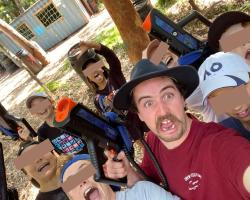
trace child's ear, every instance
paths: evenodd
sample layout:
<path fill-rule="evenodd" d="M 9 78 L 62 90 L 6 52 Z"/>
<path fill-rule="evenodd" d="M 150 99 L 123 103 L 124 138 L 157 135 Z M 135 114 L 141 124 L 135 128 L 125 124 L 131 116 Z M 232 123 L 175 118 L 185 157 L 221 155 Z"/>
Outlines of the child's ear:
<path fill-rule="evenodd" d="M 27 174 L 28 179 L 30 182 L 33 178 L 29 175 Z"/>
<path fill-rule="evenodd" d="M 53 105 L 57 104 L 56 103 L 54 99 L 50 99 L 51 104 Z"/>
<path fill-rule="evenodd" d="M 61 156 L 54 150 L 52 150 L 52 154 L 56 156 L 57 158 Z"/>
<path fill-rule="evenodd" d="M 99 69 L 98 70 L 98 71 L 103 73 L 105 71 L 101 68 Z"/>

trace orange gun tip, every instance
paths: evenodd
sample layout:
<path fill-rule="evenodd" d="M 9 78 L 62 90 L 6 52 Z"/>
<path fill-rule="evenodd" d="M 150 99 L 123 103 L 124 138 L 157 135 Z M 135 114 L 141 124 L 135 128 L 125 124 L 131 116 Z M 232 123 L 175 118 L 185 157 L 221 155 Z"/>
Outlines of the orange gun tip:
<path fill-rule="evenodd" d="M 77 104 L 76 102 L 75 102 L 71 99 L 67 97 L 63 97 L 65 98 L 60 99 L 57 104 L 55 119 L 57 122 L 61 122 L 65 120 L 68 116 L 70 112 Z"/>

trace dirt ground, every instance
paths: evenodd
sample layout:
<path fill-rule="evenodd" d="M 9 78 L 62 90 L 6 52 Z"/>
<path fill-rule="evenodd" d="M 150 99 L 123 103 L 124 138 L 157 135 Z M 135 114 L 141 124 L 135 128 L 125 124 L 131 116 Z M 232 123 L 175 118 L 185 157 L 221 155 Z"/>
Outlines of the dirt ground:
<path fill-rule="evenodd" d="M 62 70 L 65 57 L 65 52 L 67 52 L 69 48 L 79 41 L 80 39 L 89 40 L 105 29 L 108 29 L 114 25 L 111 19 L 107 14 L 106 10 L 96 16 L 92 20 L 99 21 L 98 23 L 102 23 L 102 27 L 97 30 L 92 26 L 94 24 L 97 29 L 96 23 L 91 23 L 92 24 L 86 31 L 86 27 L 76 33 L 63 43 L 48 53 L 49 57 L 57 56 L 56 61 L 48 66 L 39 73 L 38 78 L 45 83 L 53 80 L 62 82 L 66 87 L 61 87 L 53 93 L 55 100 L 63 96 L 67 96 L 78 102 L 80 102 L 94 110 L 94 106 L 92 102 L 93 94 L 76 73 L 71 69 L 64 71 Z M 0 91 L 5 96 L 0 96 L 1 102 L 11 114 L 24 117 L 31 125 L 36 130 L 42 122 L 38 119 L 33 118 L 27 111 L 25 104 L 25 100 L 33 91 L 38 89 L 39 85 L 29 77 L 28 73 L 24 70 L 20 70 L 11 75 L 5 75 L 0 78 Z M 0 135 L 0 139 L 3 145 L 4 151 L 7 178 L 8 186 L 17 188 L 19 192 L 19 200 L 34 200 L 38 191 L 34 186 L 32 186 L 22 172 L 15 169 L 13 163 L 13 159 L 17 153 L 20 142 L 11 140 L 7 136 Z M 124 73 L 128 77 L 129 70 L 132 66 L 124 49 L 117 49 L 116 52 L 122 64 Z M 100 22 L 101 17 L 104 23 Z"/>
<path fill-rule="evenodd" d="M 44 82 L 47 82 L 53 80 L 59 80 L 63 82 L 65 86 L 59 89 L 54 92 L 55 100 L 57 100 L 59 96 L 67 96 L 78 102 L 80 102 L 94 110 L 92 99 L 93 95 L 86 85 L 82 81 L 76 73 L 71 69 L 63 71 L 63 63 L 66 53 L 71 46 L 79 41 L 79 39 L 83 39 L 88 40 L 94 38 L 99 33 L 105 29 L 114 26 L 114 25 L 106 10 L 91 18 L 89 24 L 59 45 L 55 48 L 50 50 L 48 53 L 49 59 L 53 62 L 47 66 L 39 73 L 38 78 Z M 6 107 L 9 112 L 17 116 L 25 117 L 36 130 L 42 122 L 37 119 L 31 117 L 31 116 L 27 111 L 25 107 L 25 99 L 35 90 L 39 88 L 39 87 L 29 76 L 26 71 L 20 70 L 11 75 L 5 75 L 0 77 L 0 89 L 1 93 L 0 98 L 1 103 Z M 22 172 L 16 170 L 13 164 L 13 157 L 14 159 L 20 142 L 11 140 L 7 137 L 0 134 L 0 140 L 3 144 L 6 168 L 7 179 L 9 187 L 16 187 L 19 192 L 19 200 L 34 200 L 38 190 L 32 186 Z M 132 65 L 124 49 L 114 49 L 122 64 L 124 75 L 128 79 Z M 224 6 L 214 8 L 209 15 L 210 19 L 215 18 L 220 12 L 219 10 Z M 141 157 L 141 148 L 136 148 L 137 157 Z M 188 11 L 185 4 L 178 6 L 184 9 L 184 14 L 188 12 Z M 172 7 L 173 17 L 177 7 Z M 235 3 L 235 7 L 232 8 L 237 8 L 237 3 Z M 207 0 L 205 1 L 210 3 L 212 2 Z M 234 0 L 233 2 L 238 2 L 238 0 Z M 176 16 L 177 20 L 180 16 Z"/>
<path fill-rule="evenodd" d="M 60 96 L 67 96 L 92 108 L 94 108 L 91 100 L 92 96 L 87 86 L 82 81 L 75 71 L 71 69 L 64 71 L 62 70 L 64 61 L 67 53 L 71 46 L 72 46 L 81 40 L 90 40 L 97 36 L 100 32 L 113 26 L 114 24 L 107 11 L 105 10 L 91 18 L 88 24 L 80 30 L 52 49 L 47 52 L 47 55 L 51 63 L 47 66 L 38 74 L 38 78 L 43 82 L 46 83 L 53 80 L 56 81 L 60 81 L 65 84 L 65 87 L 60 87 L 57 91 L 52 94 L 56 101 Z M 31 79 L 29 75 L 24 69 L 20 69 L 13 74 L 5 74 L 0 77 L 0 89 L 1 93 L 0 98 L 1 102 L 8 111 L 16 116 L 24 117 L 36 131 L 42 122 L 38 119 L 33 118 L 27 111 L 25 104 L 25 99 L 34 91 L 41 87 L 36 82 Z M 8 187 L 14 187 L 18 189 L 20 200 L 34 200 L 38 191 L 34 186 L 32 186 L 22 172 L 15 169 L 13 161 L 17 153 L 20 141 L 13 141 L 0 133 L 0 140 L 3 144 Z M 124 56 L 123 64 L 127 66 L 128 58 Z M 124 51 L 121 55 L 125 55 Z"/>

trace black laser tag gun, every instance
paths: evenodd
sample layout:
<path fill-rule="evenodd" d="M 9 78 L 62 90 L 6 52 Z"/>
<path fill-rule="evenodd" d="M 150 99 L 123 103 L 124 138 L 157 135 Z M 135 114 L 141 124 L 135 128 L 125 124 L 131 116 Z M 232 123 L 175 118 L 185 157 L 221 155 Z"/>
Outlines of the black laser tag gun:
<path fill-rule="evenodd" d="M 18 130 L 17 131 L 23 127 L 21 126 L 24 126 L 28 129 L 29 133 L 30 136 L 32 137 L 36 137 L 37 135 L 37 134 L 31 126 L 27 121 L 25 118 L 19 118 L 9 114 L 5 114 L 5 117 L 9 119 L 18 122 L 16 123 L 20 123 L 22 124 L 18 127 L 17 128 Z"/>
<path fill-rule="evenodd" d="M 14 188 L 12 188 L 8 189 L 7 186 L 6 175 L 5 171 L 4 158 L 2 145 L 0 142 L 0 200 L 18 200 L 18 193 L 16 189 Z"/>
<path fill-rule="evenodd" d="M 72 134 L 81 138 L 87 143 L 88 152 L 90 155 L 91 161 L 96 169 L 96 173 L 94 177 L 95 181 L 104 183 L 116 186 L 126 186 L 127 182 L 126 178 L 119 180 L 113 180 L 105 177 L 102 165 L 106 162 L 107 158 L 104 154 L 104 150 L 107 149 L 112 152 L 118 153 L 122 150 L 124 151 L 128 159 L 135 168 L 146 178 L 146 176 L 142 170 L 139 167 L 132 157 L 133 153 L 133 145 L 130 137 L 125 127 L 121 123 L 116 120 L 116 114 L 111 112 L 106 115 L 107 118 L 103 118 L 94 113 L 86 107 L 80 104 L 75 103 L 71 99 L 67 98 L 63 98 L 58 102 L 56 110 L 56 114 L 54 122 L 54 126 L 66 130 L 70 134 Z M 119 162 L 116 158 L 114 160 Z"/>
<path fill-rule="evenodd" d="M 157 38 L 169 44 L 171 50 L 172 50 L 178 55 L 183 55 L 199 49 L 203 49 L 205 46 L 205 42 L 201 41 L 194 37 L 189 33 L 182 28 L 192 21 L 198 18 L 202 22 L 207 26 L 210 26 L 211 22 L 198 12 L 194 11 L 183 19 L 177 23 L 175 23 L 159 11 L 156 9 L 152 9 L 148 15 L 143 23 L 144 30 L 148 32 L 153 38 Z"/>

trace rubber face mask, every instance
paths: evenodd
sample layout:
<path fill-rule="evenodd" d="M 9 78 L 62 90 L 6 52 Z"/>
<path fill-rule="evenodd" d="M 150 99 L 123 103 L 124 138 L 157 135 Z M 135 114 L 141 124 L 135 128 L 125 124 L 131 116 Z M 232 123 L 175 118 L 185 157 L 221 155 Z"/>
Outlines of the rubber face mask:
<path fill-rule="evenodd" d="M 53 111 L 54 113 L 54 109 L 52 103 L 49 99 L 45 98 L 38 98 L 34 99 L 31 103 L 31 108 L 29 109 L 32 115 L 35 115 L 42 118 L 43 120 L 45 119 L 52 114 Z"/>
<path fill-rule="evenodd" d="M 164 42 L 161 42 L 156 39 L 152 41 L 151 41 L 147 47 L 142 53 L 142 58 L 150 59 L 151 62 L 157 65 L 161 63 L 162 64 L 170 68 L 173 67 L 177 66 L 178 56 L 173 53 L 169 48 L 169 45 Z"/>
<path fill-rule="evenodd" d="M 85 160 L 79 160 L 69 166 L 66 170 L 63 176 L 63 183 L 62 187 L 66 194 L 73 200 L 92 200 L 90 199 L 106 200 L 111 199 L 109 195 L 112 191 L 108 185 L 96 182 L 93 179 L 93 174 L 95 173 L 95 169 L 92 165 L 92 169 L 90 166 L 90 162 Z"/>
<path fill-rule="evenodd" d="M 105 78 L 104 73 L 103 75 L 104 71 L 104 70 L 101 68 L 105 66 L 103 62 L 104 61 L 99 61 L 95 63 L 92 63 L 88 64 L 86 69 L 82 71 L 84 75 L 90 79 L 90 81 L 91 81 L 97 84 L 102 82 Z"/>

